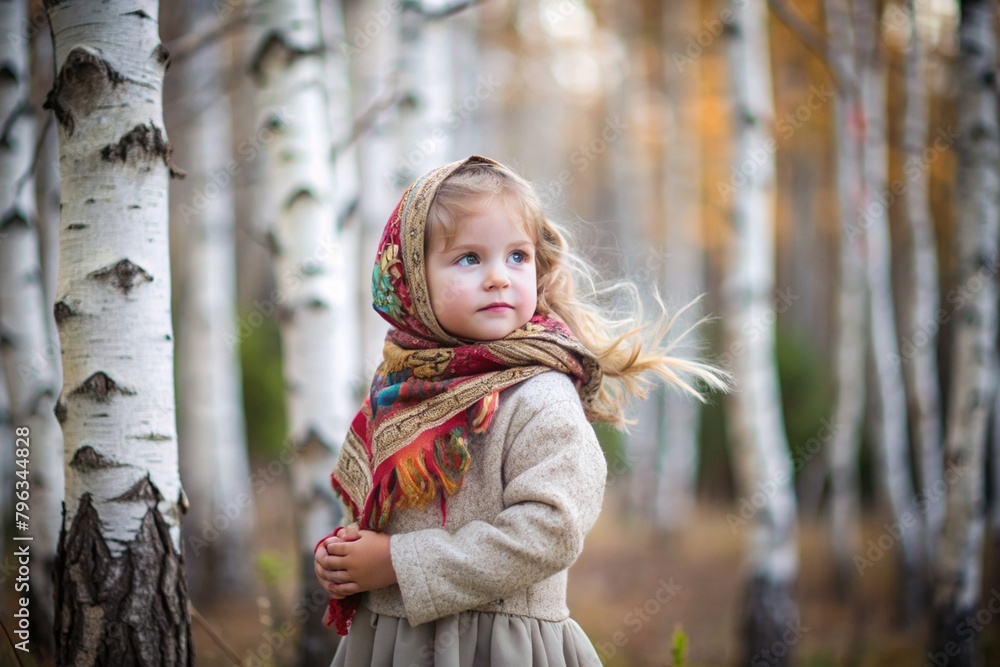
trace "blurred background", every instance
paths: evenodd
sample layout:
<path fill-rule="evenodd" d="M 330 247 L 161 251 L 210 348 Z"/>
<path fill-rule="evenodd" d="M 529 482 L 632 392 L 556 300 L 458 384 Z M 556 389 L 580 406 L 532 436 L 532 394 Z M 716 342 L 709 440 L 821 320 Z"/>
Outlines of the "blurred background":
<path fill-rule="evenodd" d="M 502 161 L 533 182 L 550 216 L 572 231 L 575 248 L 594 265 L 596 287 L 624 279 L 635 282 L 648 313 L 657 309 L 656 294 L 673 314 L 677 354 L 712 361 L 735 375 L 736 391 L 703 404 L 664 390 L 631 407 L 629 432 L 597 428 L 610 465 L 604 512 L 570 574 L 570 608 L 607 665 L 963 665 L 938 651 L 950 637 L 991 665 L 1000 658 L 998 571 L 1000 434 L 994 395 L 996 340 L 996 226 L 962 227 L 962 202 L 997 201 L 995 47 L 977 51 L 983 72 L 960 50 L 962 16 L 986 17 L 976 37 L 989 44 L 996 32 L 994 3 L 945 0 L 535 0 L 189 0 L 160 3 L 160 35 L 172 59 L 164 81 L 163 112 L 174 163 L 187 177 L 170 181 L 170 243 L 181 480 L 190 503 L 182 531 L 198 665 L 326 665 L 336 637 L 319 624 L 324 598 L 313 582 L 311 548 L 339 519 L 328 480 L 338 448 L 379 360 L 386 326 L 371 308 L 370 271 L 382 227 L 408 183 L 435 166 L 476 153 Z M 41 152 L 54 135 L 40 106 L 52 84 L 51 40 L 40 3 L 26 15 Z M 960 363 L 959 322 L 982 324 L 990 352 Z M 977 593 L 950 616 L 942 611 L 953 597 L 943 573 L 953 573 Z M 42 272 L 53 276 L 58 231 L 39 224 Z M 58 175 L 57 152 L 39 153 L 37 188 Z M 962 412 L 958 386 L 981 387 L 979 413 Z M 959 240 L 978 228 L 986 239 L 969 251 Z M 979 114 L 976 127 L 962 124 L 963 106 Z M 993 220 L 990 206 L 964 216 Z M 611 299 L 608 306 L 630 311 L 635 304 Z"/>

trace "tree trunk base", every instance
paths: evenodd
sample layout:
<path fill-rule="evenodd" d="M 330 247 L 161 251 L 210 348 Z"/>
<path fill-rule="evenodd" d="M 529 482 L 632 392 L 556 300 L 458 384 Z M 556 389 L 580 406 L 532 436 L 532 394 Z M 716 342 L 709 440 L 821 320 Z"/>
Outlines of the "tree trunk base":
<path fill-rule="evenodd" d="M 790 656 L 795 646 L 809 629 L 800 623 L 792 584 L 771 582 L 758 575 L 751 579 L 747 588 L 743 613 L 743 659 L 737 664 L 755 667 L 786 667 L 791 664 Z"/>
<path fill-rule="evenodd" d="M 902 558 L 899 581 L 900 591 L 897 597 L 900 608 L 899 616 L 904 626 L 915 627 L 926 619 L 926 612 L 929 601 L 929 588 L 923 573 L 914 563 L 908 562 Z"/>
<path fill-rule="evenodd" d="M 976 619 L 976 609 L 938 608 L 934 610 L 932 625 L 933 639 L 932 649 L 927 655 L 927 663 L 942 667 L 980 667 L 977 635 L 981 627 Z"/>
<path fill-rule="evenodd" d="M 152 501 L 133 540 L 118 556 L 113 557 L 101 532 L 101 522 L 90 496 L 85 494 L 68 532 L 64 523 L 56 559 L 56 609 L 55 614 L 57 665 L 70 667 L 108 666 L 121 667 L 190 667 L 194 661 L 186 581 L 183 574 L 183 556 L 175 551 L 168 526 Z"/>

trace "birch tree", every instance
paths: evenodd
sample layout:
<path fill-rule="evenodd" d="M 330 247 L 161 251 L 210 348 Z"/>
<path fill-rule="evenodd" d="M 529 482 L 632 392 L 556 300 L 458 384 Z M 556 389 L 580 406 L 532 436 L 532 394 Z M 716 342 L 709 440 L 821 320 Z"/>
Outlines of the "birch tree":
<path fill-rule="evenodd" d="M 263 205 L 279 300 L 278 313 L 283 352 L 283 368 L 289 424 L 286 445 L 294 448 L 291 476 L 295 506 L 301 589 L 311 615 L 304 620 L 301 661 L 305 665 L 314 665 L 330 659 L 335 638 L 320 621 L 328 593 L 316 582 L 313 570 L 313 548 L 317 539 L 330 532 L 340 521 L 340 507 L 328 480 L 354 409 L 349 378 L 337 362 L 346 351 L 337 349 L 338 314 L 345 309 L 347 296 L 340 281 L 342 256 L 346 251 L 337 235 L 329 103 L 324 78 L 326 74 L 317 4 L 308 0 L 274 0 L 261 3 L 252 10 L 256 31 L 251 68 L 257 87 L 258 126 L 273 131 L 264 151 L 266 182 Z"/>
<path fill-rule="evenodd" d="M 363 303 L 358 300 L 361 267 L 369 268 L 368 257 L 354 251 L 359 247 L 362 221 L 359 208 L 361 192 L 357 145 L 353 112 L 349 53 L 343 46 L 347 44 L 344 7 L 340 0 L 320 4 L 326 59 L 330 122 L 334 164 L 336 230 L 344 250 L 341 254 L 340 286 L 343 309 L 339 312 L 336 348 L 350 352 L 341 356 L 340 371 L 349 381 L 349 392 L 359 399 L 367 387 L 368 378 L 362 377 L 362 359 L 357 352 L 361 350 L 360 333 L 360 308 L 369 308 L 369 300 Z"/>
<path fill-rule="evenodd" d="M 167 194 L 171 151 L 162 124 L 162 83 L 168 56 L 159 39 L 156 0 L 94 2 L 68 0 L 45 2 L 55 46 L 56 81 L 47 101 L 59 125 L 62 211 L 56 315 L 63 355 L 63 385 L 55 410 L 63 428 L 66 468 L 66 500 L 56 565 L 56 647 L 60 665 L 190 665 L 193 661 L 187 591 L 180 545 L 180 515 L 184 508 L 178 472 L 173 383 L 173 337 L 170 315 Z"/>
<path fill-rule="evenodd" d="M 450 24 L 446 21 L 434 20 L 433 13 L 444 8 L 442 0 L 403 0 L 398 20 L 399 46 L 396 69 L 399 77 L 401 101 L 399 117 L 399 161 L 393 174 L 397 186 L 404 187 L 430 169 L 446 162 L 452 157 L 450 132 L 447 127 L 449 107 L 453 98 L 450 62 Z"/>
<path fill-rule="evenodd" d="M 858 226 L 866 241 L 866 278 L 869 295 L 868 319 L 873 367 L 875 402 L 878 411 L 873 421 L 878 460 L 894 523 L 901 527 L 900 547 L 897 551 L 902 564 L 900 592 L 903 612 L 913 620 L 913 612 L 923 609 L 922 563 L 923 559 L 922 518 L 916 510 L 910 462 L 905 390 L 901 370 L 898 364 L 899 351 L 891 282 L 891 243 L 889 234 L 888 201 L 889 196 L 886 124 L 886 73 L 878 38 L 878 14 L 875 0 L 855 0 L 854 5 L 858 72 L 865 131 L 862 161 L 865 187 L 863 216 Z"/>
<path fill-rule="evenodd" d="M 38 221 L 39 240 L 43 290 L 46 301 L 46 311 L 49 322 L 51 344 L 58 347 L 58 336 L 52 314 L 55 299 L 59 254 L 59 215 L 60 193 L 58 132 L 51 112 L 45 112 L 37 126 L 38 137 L 35 176 L 35 198 Z M 38 34 L 32 38 L 32 60 L 31 65 L 32 97 L 38 107 L 42 105 L 53 82 L 53 44 L 49 34 Z M 61 364 L 55 364 L 59 383 L 61 383 Z M 59 356 L 56 349 L 55 358 Z"/>
<path fill-rule="evenodd" d="M 250 549 L 255 519 L 246 442 L 236 328 L 236 283 L 233 184 L 238 165 L 231 158 L 231 111 L 222 69 L 230 62 L 227 39 L 204 44 L 176 67 L 177 81 L 184 90 L 175 108 L 181 120 L 174 141 L 177 154 L 189 176 L 171 192 L 176 208 L 173 227 L 180 239 L 174 287 L 177 293 L 177 356 L 179 395 L 179 427 L 182 481 L 191 506 L 185 521 L 185 542 L 190 584 L 202 599 L 248 589 L 252 580 Z M 199 0 L 185 4 L 182 21 L 186 33 L 203 32 L 218 21 L 212 0 Z"/>
<path fill-rule="evenodd" d="M 796 502 L 793 490 L 793 474 L 784 427 L 774 353 L 775 333 L 772 319 L 760 316 L 770 307 L 774 285 L 775 197 L 774 189 L 775 169 L 773 154 L 764 148 L 773 144 L 773 89 L 770 72 L 767 6 L 763 3 L 746 3 L 734 0 L 729 4 L 733 16 L 728 48 L 735 123 L 734 171 L 743 170 L 742 184 L 735 189 L 725 283 L 725 328 L 730 349 L 741 351 L 734 355 L 732 370 L 739 386 L 729 405 L 729 424 L 739 491 L 747 498 L 753 496 L 756 513 L 751 518 L 745 603 L 743 608 L 741 664 L 755 664 L 781 637 L 799 616 L 793 589 L 798 570 Z M 745 327 L 757 327 L 758 337 L 742 337 Z M 788 664 L 790 650 L 780 657 L 769 654 L 780 665 Z"/>
<path fill-rule="evenodd" d="M 30 100 L 29 43 L 21 34 L 27 6 L 22 2 L 0 3 L 0 27 L 9 38 L 0 41 L 0 63 L 8 80 L 0 89 L 0 342 L 0 346 L 9 403 L 9 415 L 21 443 L 26 435 L 28 456 L 16 482 L 4 488 L 18 490 L 17 499 L 29 503 L 29 523 L 15 526 L 15 535 L 31 535 L 32 571 L 30 594 L 34 636 L 46 653 L 52 648 L 53 596 L 52 580 L 63 491 L 63 474 L 59 463 L 63 436 L 53 412 L 58 386 L 57 360 L 49 343 L 48 320 L 42 274 L 33 180 L 31 176 L 35 144 L 35 110 Z"/>
<path fill-rule="evenodd" d="M 904 153 L 905 190 L 902 199 L 905 222 L 910 232 L 909 259 L 910 288 L 906 293 L 910 297 L 904 311 L 908 313 L 907 336 L 900 350 L 900 362 L 906 373 L 909 404 L 913 409 L 911 420 L 918 458 L 922 496 L 926 502 L 925 554 L 929 569 L 933 569 L 934 552 L 944 519 L 944 497 L 938 490 L 943 481 L 937 349 L 939 295 L 937 250 L 929 198 L 929 167 L 924 165 L 924 151 L 927 145 L 928 115 L 927 93 L 924 81 L 924 51 L 918 26 L 918 15 L 925 3 L 908 0 L 909 40 L 906 54 L 904 80 L 904 108 L 901 143 Z"/>
<path fill-rule="evenodd" d="M 957 271 L 958 284 L 967 298 L 955 322 L 945 447 L 947 478 L 946 518 L 938 550 L 938 566 L 934 594 L 933 653 L 943 655 L 951 667 L 968 667 L 979 664 L 977 635 L 968 636 L 969 620 L 981 607 L 984 512 L 983 475 L 987 421 L 996 388 L 996 367 L 998 238 L 1000 234 L 1000 132 L 995 84 L 997 71 L 997 48 L 995 31 L 996 5 L 988 0 L 962 0 L 957 81 L 964 98 L 958 109 L 957 173 L 955 182 Z"/>
<path fill-rule="evenodd" d="M 361 379 L 366 389 L 379 362 L 388 325 L 371 307 L 371 271 L 377 245 L 385 224 L 404 187 L 396 184 L 393 176 L 399 160 L 399 129 L 398 114 L 399 86 L 395 72 L 398 44 L 393 22 L 397 19 L 382 0 L 362 0 L 345 6 L 345 11 L 354 10 L 347 18 L 346 24 L 357 26 L 349 33 L 344 47 L 349 54 L 354 76 L 353 94 L 354 114 L 358 118 L 370 113 L 365 133 L 358 138 L 358 159 L 361 184 L 359 206 L 362 226 L 359 238 L 360 275 L 358 279 L 358 302 L 362 304 L 360 321 L 362 370 Z"/>
<path fill-rule="evenodd" d="M 665 82 L 665 124 L 667 131 L 663 161 L 664 178 L 661 197 L 666 235 L 663 262 L 657 262 L 661 292 L 671 294 L 681 303 L 687 303 L 705 291 L 705 257 L 700 235 L 702 223 L 701 198 L 700 125 L 701 67 L 699 58 L 675 59 L 669 54 L 682 51 L 688 36 L 697 32 L 700 21 L 699 5 L 681 0 L 664 4 L 663 23 L 667 56 L 664 60 Z M 673 530 L 683 528 L 691 517 L 694 507 L 697 476 L 700 405 L 676 392 L 660 392 L 656 395 L 660 412 L 655 510 L 656 521 L 662 527 Z M 696 303 L 689 307 L 676 324 L 677 331 L 684 331 L 702 317 L 701 306 Z M 700 332 L 696 329 L 687 334 L 687 344 L 696 348 L 700 346 Z"/>
<path fill-rule="evenodd" d="M 837 385 L 833 420 L 837 427 L 827 453 L 831 490 L 830 512 L 831 541 L 839 583 L 838 590 L 845 593 L 856 572 L 854 559 L 861 551 L 860 526 L 860 502 L 858 456 L 865 398 L 866 309 L 867 305 L 864 260 L 865 237 L 858 226 L 864 187 L 861 159 L 864 133 L 854 57 L 854 32 L 846 0 L 823 0 L 828 34 L 828 57 L 847 78 L 837 88 L 834 103 L 834 145 L 836 168 L 836 192 L 842 231 L 838 254 L 839 272 L 838 281 L 834 370 Z"/>

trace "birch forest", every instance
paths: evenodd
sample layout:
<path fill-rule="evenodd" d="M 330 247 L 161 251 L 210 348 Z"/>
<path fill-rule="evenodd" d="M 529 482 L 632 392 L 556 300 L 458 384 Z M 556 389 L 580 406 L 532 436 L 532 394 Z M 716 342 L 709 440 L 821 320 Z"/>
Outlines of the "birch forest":
<path fill-rule="evenodd" d="M 380 361 L 387 325 L 372 308 L 371 271 L 382 228 L 406 186 L 433 167 L 477 153 L 507 164 L 534 184 L 549 216 L 571 230 L 576 251 L 597 268 L 596 286 L 630 279 L 649 311 L 665 305 L 679 354 L 713 363 L 734 376 L 734 391 L 699 402 L 663 387 L 630 407 L 627 431 L 595 426 L 609 466 L 603 512 L 569 574 L 569 609 L 607 666 L 982 667 L 1000 664 L 1000 289 L 1000 117 L 996 0 L 0 0 L 0 616 L 0 666 L 325 667 L 339 638 L 321 622 L 328 596 L 313 574 L 313 548 L 343 517 L 329 480 L 342 442 Z"/>

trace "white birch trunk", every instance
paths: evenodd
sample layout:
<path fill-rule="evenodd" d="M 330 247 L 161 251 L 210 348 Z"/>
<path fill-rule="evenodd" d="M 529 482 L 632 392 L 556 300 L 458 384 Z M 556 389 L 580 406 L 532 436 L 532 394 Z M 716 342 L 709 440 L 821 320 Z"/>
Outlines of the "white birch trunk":
<path fill-rule="evenodd" d="M 32 168 L 35 146 L 35 112 L 30 99 L 28 39 L 17 38 L 26 19 L 26 5 L 20 2 L 0 3 L 0 27 L 11 39 L 0 40 L 0 61 L 13 81 L 0 89 L 0 267 L 0 337 L 10 416 L 20 450 L 30 443 L 26 460 L 19 458 L 13 490 L 24 493 L 16 499 L 28 501 L 30 522 L 15 526 L 14 536 L 31 536 L 31 587 L 29 591 L 37 645 L 47 654 L 53 647 L 52 625 L 54 616 L 52 577 L 59 532 L 64 486 L 61 462 L 62 434 L 53 411 L 58 390 L 58 361 L 50 341 L 41 263 Z"/>
<path fill-rule="evenodd" d="M 739 345 L 742 353 L 734 355 L 733 369 L 739 392 L 732 396 L 729 423 L 739 491 L 759 508 L 750 520 L 746 600 L 744 605 L 740 664 L 753 664 L 785 634 L 798 615 L 793 588 L 798 569 L 796 501 L 793 486 L 793 474 L 783 421 L 774 353 L 775 335 L 773 324 L 758 316 L 769 308 L 774 288 L 775 196 L 775 165 L 772 153 L 764 148 L 772 143 L 773 101 L 766 4 L 732 0 L 730 7 L 734 18 L 730 32 L 729 59 L 735 123 L 734 169 L 739 169 L 757 151 L 756 166 L 735 193 L 725 290 L 725 326 L 730 345 Z M 743 336 L 746 327 L 756 326 L 760 336 Z M 787 665 L 792 651 L 788 651 L 773 664 Z"/>
<path fill-rule="evenodd" d="M 57 648 L 60 664 L 187 665 L 193 661 L 187 593 L 180 550 L 180 515 L 183 510 L 175 429 L 167 203 L 171 151 L 162 126 L 162 83 L 168 55 L 158 39 L 158 2 L 70 2 L 46 2 L 53 36 L 58 77 L 47 102 L 59 122 L 62 208 L 56 314 L 62 347 L 64 382 L 56 409 L 65 439 L 66 503 L 56 569 Z"/>
<path fill-rule="evenodd" d="M 182 240 L 176 260 L 179 269 L 174 280 L 177 308 L 178 421 L 182 482 L 191 506 L 184 523 L 189 580 L 193 592 L 200 600 L 248 589 L 252 581 L 250 549 L 255 521 L 255 516 L 244 425 L 241 375 L 238 356 L 233 182 L 239 166 L 231 157 L 231 112 L 228 94 L 222 89 L 223 73 L 230 59 L 226 40 L 207 43 L 178 65 L 176 75 L 184 91 L 176 107 L 183 120 L 173 138 L 177 156 L 189 176 L 173 190 L 174 226 Z M 218 21 L 211 0 L 188 3 L 184 22 L 188 31 L 204 31 Z"/>
<path fill-rule="evenodd" d="M 328 480 L 355 406 L 350 390 L 350 377 L 340 369 L 339 358 L 354 352 L 337 348 L 339 317 L 349 300 L 342 281 L 344 248 L 337 232 L 329 102 L 326 92 L 326 72 L 317 4 L 308 0 L 275 0 L 254 6 L 253 13 L 257 29 L 251 68 L 257 84 L 258 127 L 274 132 L 265 149 L 267 232 L 280 300 L 278 312 L 283 352 L 283 368 L 289 424 L 287 444 L 296 450 L 291 475 L 296 510 L 301 589 L 312 612 L 304 621 L 301 660 L 304 665 L 316 665 L 331 658 L 335 638 L 320 622 L 323 606 L 310 603 L 328 597 L 313 574 L 313 548 L 317 539 L 330 532 L 340 522 L 340 507 Z"/>
<path fill-rule="evenodd" d="M 478 28 L 482 18 L 482 5 L 478 3 L 449 18 L 451 61 L 459 65 L 452 68 L 453 99 L 446 128 L 451 138 L 451 159 L 458 159 L 473 154 L 490 155 L 495 154 L 490 145 L 493 123 L 482 122 L 498 105 L 494 95 L 477 94 L 477 88 L 482 94 L 481 77 L 495 75 L 483 53 L 483 38 Z"/>
<path fill-rule="evenodd" d="M 55 301 L 59 254 L 59 215 L 60 193 L 58 130 L 52 113 L 46 112 L 38 124 L 37 131 L 40 141 L 35 174 L 35 197 L 38 220 L 40 254 L 42 269 L 42 282 L 46 300 L 46 312 L 49 319 L 50 337 L 55 348 L 55 355 L 58 359 L 58 337 L 52 312 Z M 32 98 L 40 105 L 52 86 L 53 50 L 52 40 L 48 36 L 36 35 L 32 42 Z M 57 364 L 57 370 L 61 384 L 61 365 Z"/>
<path fill-rule="evenodd" d="M 624 275 L 649 296 L 657 285 L 658 269 L 665 242 L 663 231 L 657 220 L 652 150 L 649 143 L 640 140 L 643 128 L 631 122 L 629 112 L 646 102 L 648 75 L 641 56 L 646 44 L 639 34 L 639 6 L 621 7 L 614 20 L 613 30 L 624 40 L 626 64 L 621 82 L 609 94 L 608 111 L 612 117 L 622 118 L 626 127 L 620 136 L 607 143 L 607 153 L 597 159 L 607 163 L 611 184 L 609 192 L 612 196 L 611 221 L 604 225 L 617 247 L 610 258 L 616 263 L 610 269 L 613 274 Z M 655 506 L 653 502 L 656 482 L 658 408 L 656 400 L 641 401 L 634 412 L 636 422 L 622 438 L 628 455 L 630 472 L 627 487 L 629 512 L 646 519 L 652 519 Z"/>
<path fill-rule="evenodd" d="M 860 517 L 860 499 L 858 458 L 865 399 L 865 354 L 867 337 L 866 294 L 864 259 L 865 235 L 858 225 L 864 193 L 863 169 L 861 163 L 863 136 L 862 118 L 854 62 L 854 40 L 850 14 L 845 0 L 825 0 L 824 7 L 828 29 L 831 61 L 839 61 L 838 69 L 850 77 L 838 88 L 834 103 L 834 149 L 836 153 L 836 183 L 839 214 L 843 231 L 840 237 L 836 336 L 834 361 L 837 384 L 833 423 L 837 425 L 827 453 L 830 476 L 831 543 L 835 561 L 839 592 L 844 596 L 850 591 L 857 572 L 853 559 L 861 552 Z"/>
<path fill-rule="evenodd" d="M 362 388 L 366 391 L 382 355 L 382 349 L 388 325 L 372 307 L 371 275 L 378 243 L 387 220 L 406 185 L 397 184 L 394 173 L 399 160 L 399 127 L 397 105 L 393 103 L 375 117 L 373 124 L 357 141 L 361 185 L 359 206 L 361 219 L 360 247 L 356 250 L 360 260 L 357 297 L 361 305 Z M 376 103 L 395 97 L 398 86 L 393 75 L 398 47 L 397 31 L 392 21 L 399 21 L 398 16 L 390 15 L 388 25 L 370 35 L 366 29 L 373 24 L 377 25 L 387 6 L 383 0 L 363 0 L 355 5 L 353 14 L 348 16 L 347 24 L 357 26 L 347 34 L 347 45 L 355 66 L 354 115 L 359 117 Z"/>
<path fill-rule="evenodd" d="M 936 547 L 944 520 L 944 495 L 940 492 L 943 481 L 940 410 L 940 392 L 938 380 L 937 349 L 939 294 L 937 250 L 929 198 L 929 167 L 923 167 L 923 154 L 927 145 L 928 115 L 927 96 L 923 69 L 924 59 L 917 16 L 926 3 L 908 0 L 910 23 L 910 39 L 906 57 L 904 82 L 905 102 L 901 141 L 905 155 L 904 170 L 906 180 L 903 198 L 905 217 L 910 233 L 910 277 L 907 331 L 899 359 L 906 373 L 909 403 L 914 409 L 911 420 L 918 458 L 922 498 L 926 501 L 924 539 L 925 555 L 929 570 L 933 570 Z"/>
<path fill-rule="evenodd" d="M 361 266 L 369 268 L 368 257 L 355 252 L 360 243 L 362 222 L 360 212 L 361 189 L 357 143 L 353 138 L 354 126 L 349 54 L 341 47 L 347 40 L 343 2 L 336 0 L 320 4 L 324 42 L 327 46 L 326 61 L 331 133 L 334 151 L 336 225 L 341 242 L 343 264 L 340 276 L 344 298 L 344 307 L 338 318 L 336 349 L 345 351 L 341 358 L 340 371 L 346 376 L 353 401 L 359 405 L 370 378 L 363 377 L 363 365 L 361 356 L 360 323 L 362 308 L 370 308 L 370 298 L 363 302 L 358 300 Z"/>
<path fill-rule="evenodd" d="M 398 18 L 399 38 L 399 49 L 396 68 L 398 72 L 401 100 L 399 119 L 399 153 L 394 175 L 397 186 L 404 187 L 428 170 L 447 162 L 451 155 L 451 135 L 447 127 L 447 118 L 453 95 L 450 62 L 450 26 L 447 20 L 429 20 L 424 13 L 441 9 L 446 2 L 440 0 L 416 0 L 401 3 L 402 10 Z"/>
<path fill-rule="evenodd" d="M 274 279 L 265 234 L 264 215 L 262 209 L 262 186 L 266 182 L 260 153 L 263 149 L 261 133 L 266 131 L 258 127 L 255 107 L 256 87 L 250 76 L 235 76 L 229 90 L 232 114 L 231 123 L 233 132 L 231 152 L 235 155 L 240 169 L 234 180 L 234 213 L 236 218 L 237 288 L 237 301 L 241 314 L 241 336 L 244 341 L 247 333 L 256 329 L 249 323 L 254 311 L 272 319 L 276 314 L 264 304 L 274 305 Z M 240 30 L 232 36 L 232 54 L 249 54 L 254 36 L 250 30 Z"/>
<path fill-rule="evenodd" d="M 987 420 L 996 388 L 996 369 L 998 237 L 1000 230 L 1000 132 L 995 84 L 997 51 L 995 31 L 996 5 L 988 0 L 962 0 L 957 80 L 964 99 L 959 107 L 956 188 L 956 245 L 958 257 L 958 283 L 968 297 L 955 324 L 945 446 L 947 491 L 945 524 L 938 552 L 938 566 L 934 592 L 933 651 L 946 651 L 952 667 L 969 667 L 978 664 L 978 637 L 967 637 L 968 619 L 980 609 L 984 522 L 983 474 Z"/>
<path fill-rule="evenodd" d="M 670 55 L 664 58 L 666 95 L 666 140 L 664 144 L 662 201 L 666 238 L 658 265 L 660 290 L 678 304 L 686 304 L 705 292 L 705 255 L 700 232 L 702 224 L 701 199 L 700 83 L 701 73 L 700 59 L 687 59 L 681 68 Z M 655 510 L 656 523 L 665 529 L 677 531 L 687 526 L 694 510 L 698 463 L 700 405 L 675 391 L 660 392 L 656 395 L 660 414 Z M 683 1 L 664 4 L 663 22 L 666 38 L 665 48 L 668 53 L 682 52 L 687 37 L 696 32 L 700 23 L 699 4 Z M 683 332 L 703 315 L 700 304 L 694 304 L 677 320 L 676 331 Z M 695 330 L 688 334 L 685 345 L 697 349 L 701 344 L 701 335 Z"/>
<path fill-rule="evenodd" d="M 924 607 L 924 589 L 922 585 L 923 539 L 923 518 L 916 510 L 910 462 L 905 389 L 901 370 L 898 365 L 899 351 L 891 282 L 891 247 L 888 211 L 889 201 L 886 119 L 886 72 L 878 40 L 878 19 L 875 0 L 857 0 L 854 4 L 861 102 L 866 131 L 863 149 L 863 165 L 866 187 L 862 225 L 866 242 L 866 276 L 869 294 L 869 321 L 875 397 L 878 413 L 874 421 L 874 435 L 881 474 L 889 500 L 893 521 L 901 526 L 901 547 L 897 552 L 902 564 L 900 592 L 903 611 L 911 621 Z"/>

